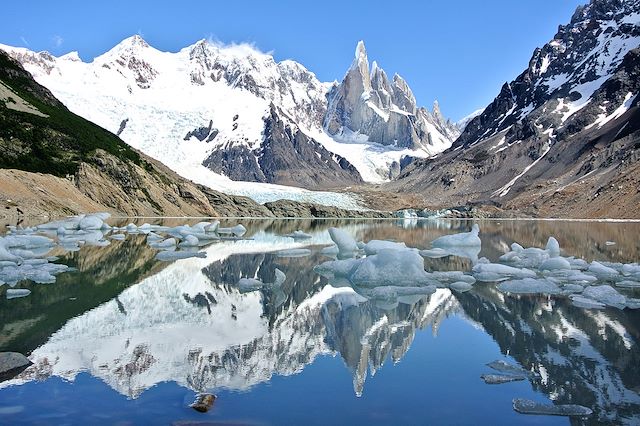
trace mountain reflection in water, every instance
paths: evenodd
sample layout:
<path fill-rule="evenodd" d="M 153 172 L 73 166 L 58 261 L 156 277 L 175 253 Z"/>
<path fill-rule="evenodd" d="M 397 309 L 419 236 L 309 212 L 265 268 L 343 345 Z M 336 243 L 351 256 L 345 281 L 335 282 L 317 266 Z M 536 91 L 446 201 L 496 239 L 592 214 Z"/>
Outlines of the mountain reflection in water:
<path fill-rule="evenodd" d="M 277 376 L 299 374 L 320 355 L 339 356 L 352 375 L 354 395 L 366 394 L 366 381 L 387 362 L 399 363 L 410 349 L 417 333 L 430 328 L 434 335 L 448 316 L 456 316 L 485 331 L 499 346 L 501 352 L 535 374 L 529 379 L 534 389 L 557 403 L 582 404 L 595 410 L 588 422 L 617 424 L 640 422 L 640 352 L 638 348 L 640 313 L 626 309 L 586 310 L 574 306 L 563 297 L 506 297 L 491 284 L 477 283 L 469 293 L 456 293 L 440 288 L 434 294 L 389 304 L 368 300 L 347 287 L 334 288 L 312 268 L 327 260 L 318 249 L 330 242 L 325 229 L 338 224 L 362 240 L 379 239 L 403 241 L 410 247 L 427 248 L 431 240 L 448 233 L 468 231 L 472 223 L 451 221 L 361 221 L 327 222 L 319 221 L 244 222 L 252 240 L 222 242 L 206 247 L 207 259 L 193 258 L 167 264 L 155 262 L 141 235 L 103 247 L 87 248 L 66 257 L 80 271 L 61 275 L 56 283 L 48 285 L 23 285 L 34 290 L 30 298 L 0 301 L 1 350 L 28 350 L 34 365 L 11 380 L 0 383 L 0 390 L 54 376 L 71 380 L 85 370 L 125 396 L 135 398 L 160 382 L 173 382 L 195 391 L 224 389 L 246 391 Z M 637 261 L 639 225 L 567 222 L 481 222 L 482 255 L 494 261 L 514 240 L 525 246 L 543 246 L 550 234 L 558 239 L 564 252 L 590 260 Z M 242 276 L 273 283 L 276 267 L 287 276 L 281 287 L 242 294 L 236 286 Z M 448 257 L 425 262 L 431 270 L 470 270 L 470 259 Z M 277 257 L 275 250 L 303 246 L 312 248 L 311 256 L 290 258 Z M 292 244 L 292 240 L 278 236 L 298 229 L 313 235 L 312 241 Z M 78 304 L 68 300 L 78 293 Z"/>

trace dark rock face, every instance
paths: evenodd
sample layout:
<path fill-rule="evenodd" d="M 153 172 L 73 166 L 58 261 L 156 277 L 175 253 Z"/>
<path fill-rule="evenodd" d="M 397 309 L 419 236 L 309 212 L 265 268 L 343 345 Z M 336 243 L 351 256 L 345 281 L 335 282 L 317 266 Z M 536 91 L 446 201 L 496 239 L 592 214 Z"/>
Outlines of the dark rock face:
<path fill-rule="evenodd" d="M 203 164 L 215 172 L 223 174 L 232 179 L 274 183 L 312 188 L 330 187 L 363 182 L 358 172 L 346 159 L 328 151 L 318 142 L 304 134 L 281 110 L 272 104 L 270 112 L 264 120 L 264 139 L 260 147 L 254 149 L 242 144 L 231 144 L 215 149 Z"/>
<path fill-rule="evenodd" d="M 592 0 L 590 4 L 577 9 L 568 25 L 560 25 L 554 39 L 542 47 L 535 50 L 527 68 L 514 81 L 505 83 L 497 97 L 480 115 L 469 122 L 461 136 L 454 143 L 453 148 L 471 145 L 503 131 L 528 116 L 535 118 L 536 124 L 543 124 L 544 130 L 561 126 L 565 120 L 564 113 L 570 112 L 557 103 L 550 105 L 549 101 L 562 99 L 565 104 L 569 102 L 586 102 L 591 95 L 588 85 L 600 86 L 605 78 L 615 73 L 626 53 L 639 45 L 640 27 L 633 15 L 640 10 L 640 2 L 636 0 Z M 536 111 L 545 106 L 544 111 Z M 596 103 L 590 102 L 591 108 Z"/>
<path fill-rule="evenodd" d="M 214 121 L 210 120 L 208 126 L 200 127 L 188 132 L 185 136 L 183 140 L 187 141 L 193 137 L 194 137 L 200 141 L 204 141 L 209 142 L 213 141 L 220 131 L 216 128 L 213 128 L 213 122 Z"/>
<path fill-rule="evenodd" d="M 360 210 L 358 211 L 346 210 L 335 207 L 290 201 L 291 200 L 279 200 L 277 201 L 265 203 L 264 207 L 269 209 L 275 217 L 289 217 L 312 218 L 351 218 L 355 217 L 362 218 L 388 218 L 392 217 L 391 212 L 382 212 L 371 210 Z"/>
<path fill-rule="evenodd" d="M 513 81 L 505 84 L 496 98 L 481 114 L 470 121 L 451 149 L 434 159 L 418 160 L 401 172 L 398 182 L 390 184 L 388 189 L 421 192 L 432 205 L 452 205 L 476 202 L 501 205 L 534 215 L 558 214 L 575 217 L 609 216 L 628 217 L 632 210 L 624 207 L 636 204 L 640 198 L 635 190 L 624 190 L 640 180 L 636 151 L 640 137 L 637 95 L 640 91 L 640 24 L 638 17 L 640 1 L 593 0 L 590 4 L 577 9 L 568 25 L 561 26 L 553 40 L 535 51 L 526 70 Z M 598 188 L 609 188 L 608 195 L 617 201 L 609 203 L 599 198 Z"/>

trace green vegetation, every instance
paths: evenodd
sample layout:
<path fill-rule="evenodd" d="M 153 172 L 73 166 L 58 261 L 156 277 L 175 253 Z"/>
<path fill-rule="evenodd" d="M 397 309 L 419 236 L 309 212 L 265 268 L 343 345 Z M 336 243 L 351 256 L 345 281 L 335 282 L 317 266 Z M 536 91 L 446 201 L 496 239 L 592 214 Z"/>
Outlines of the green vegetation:
<path fill-rule="evenodd" d="M 25 100 L 50 117 L 40 117 L 33 114 L 7 109 L 5 103 L 0 104 L 0 168 L 14 168 L 34 172 L 48 173 L 59 176 L 75 173 L 80 162 L 89 161 L 97 149 L 101 149 L 125 161 L 131 161 L 148 169 L 148 166 L 138 154 L 115 135 L 71 112 L 33 79 L 19 64 L 0 50 L 0 80 Z"/>

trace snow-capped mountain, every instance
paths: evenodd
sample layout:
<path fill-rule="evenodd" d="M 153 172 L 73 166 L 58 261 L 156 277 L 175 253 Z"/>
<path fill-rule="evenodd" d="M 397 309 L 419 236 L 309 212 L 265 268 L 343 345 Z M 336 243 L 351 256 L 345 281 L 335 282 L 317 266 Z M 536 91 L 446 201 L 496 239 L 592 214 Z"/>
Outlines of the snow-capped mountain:
<path fill-rule="evenodd" d="M 250 242 L 216 244 L 206 249 L 208 259 L 190 259 L 174 263 L 124 291 L 115 298 L 69 321 L 31 354 L 34 365 L 14 379 L 0 384 L 4 387 L 53 376 L 73 381 L 78 373 L 87 371 L 124 395 L 134 398 L 158 383 L 172 381 L 195 391 L 221 389 L 246 390 L 257 384 L 269 381 L 272 376 L 297 374 L 321 355 L 341 355 L 353 376 L 354 392 L 360 396 L 369 372 L 374 373 L 390 356 L 395 363 L 404 356 L 413 341 L 417 330 L 431 325 L 435 332 L 443 319 L 460 309 L 455 297 L 448 289 L 439 289 L 435 294 L 395 308 L 379 308 L 349 287 L 334 288 L 308 272 L 313 265 L 303 268 L 298 264 L 288 267 L 278 264 L 288 276 L 282 288 L 285 293 L 275 306 L 268 294 L 261 292 L 240 293 L 235 285 L 239 277 L 273 274 L 275 255 L 262 251 L 300 247 L 284 238 L 260 233 Z M 327 234 L 314 235 L 314 242 L 327 242 Z"/>
<path fill-rule="evenodd" d="M 357 46 L 354 61 L 341 83 L 333 87 L 329 94 L 328 112 L 325 117 L 325 126 L 328 133 L 338 138 L 352 139 L 361 134 L 384 145 L 389 145 L 414 149 L 421 148 L 431 154 L 438 153 L 449 147 L 451 143 L 459 134 L 458 129 L 441 115 L 438 103 L 434 103 L 433 113 L 423 108 L 417 108 L 415 97 L 405 80 L 396 73 L 391 81 L 374 60 L 370 70 L 364 42 L 360 41 Z"/>
<path fill-rule="evenodd" d="M 370 80 L 368 67 L 364 72 L 367 82 L 373 81 L 376 87 L 366 84 L 355 99 L 349 90 L 351 111 L 341 111 L 339 129 L 334 125 L 335 105 L 345 105 L 335 98 L 344 91 L 345 82 L 339 85 L 322 83 L 305 67 L 291 60 L 276 62 L 273 57 L 247 45 L 224 45 L 202 40 L 175 53 L 158 51 L 137 35 L 126 39 L 89 63 L 82 62 L 75 52 L 59 57 L 22 48 L 0 46 L 21 62 L 37 81 L 47 87 L 71 110 L 117 134 L 130 145 L 163 162 L 183 176 L 218 189 L 238 187 L 228 179 L 301 186 L 313 189 L 341 186 L 365 181 L 381 182 L 398 173 L 403 157 L 425 157 L 446 149 L 457 136 L 457 129 L 442 117 L 436 105 L 433 113 L 417 107 L 408 85 L 397 75 L 390 84 L 381 68 L 374 66 Z M 366 125 L 357 121 L 369 105 L 374 105 L 376 116 Z M 363 43 L 358 43 L 356 63 L 368 64 Z M 344 79 L 351 79 L 353 66 Z M 384 99 L 385 91 L 394 95 Z"/>
<path fill-rule="evenodd" d="M 578 7 L 569 24 L 560 26 L 556 35 L 544 46 L 535 50 L 527 67 L 515 80 L 505 83 L 497 97 L 477 116 L 468 122 L 461 135 L 447 152 L 432 160 L 417 160 L 399 181 L 391 185 L 402 190 L 421 190 L 432 199 L 446 204 L 475 201 L 505 204 L 521 211 L 526 207 L 532 214 L 593 215 L 622 215 L 640 201 L 633 187 L 640 177 L 635 151 L 639 127 L 637 95 L 640 88 L 640 0 L 593 0 L 587 5 Z M 615 197 L 618 201 L 614 207 L 596 200 L 604 192 L 609 192 L 607 199 Z M 581 206 L 571 211 L 562 208 L 577 202 Z"/>

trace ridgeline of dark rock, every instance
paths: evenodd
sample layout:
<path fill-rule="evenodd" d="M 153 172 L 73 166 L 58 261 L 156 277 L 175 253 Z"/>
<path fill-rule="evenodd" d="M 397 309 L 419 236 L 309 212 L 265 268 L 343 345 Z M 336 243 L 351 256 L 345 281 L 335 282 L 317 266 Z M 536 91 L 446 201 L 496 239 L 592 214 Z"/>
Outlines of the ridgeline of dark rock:
<path fill-rule="evenodd" d="M 283 184 L 318 189 L 362 183 L 361 175 L 346 159 L 325 149 L 321 144 L 303 133 L 283 111 L 272 103 L 269 114 L 264 119 L 264 141 L 259 147 L 252 149 L 243 144 L 231 144 L 215 149 L 203 164 L 215 172 L 226 175 L 232 179 Z"/>
<path fill-rule="evenodd" d="M 480 115 L 471 120 L 451 148 L 435 158 L 415 161 L 402 172 L 398 180 L 388 185 L 387 190 L 421 193 L 428 204 L 436 206 L 457 205 L 471 203 L 493 205 L 525 215 L 539 216 L 640 218 L 637 207 L 640 203 L 640 167 L 638 163 L 640 142 L 638 102 L 637 94 L 640 90 L 640 21 L 640 0 L 592 0 L 590 4 L 577 9 L 568 25 L 561 26 L 553 40 L 534 52 L 527 69 L 512 82 L 505 83 L 497 97 Z"/>

